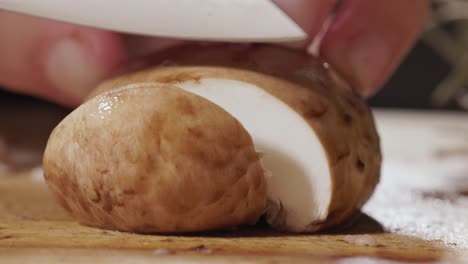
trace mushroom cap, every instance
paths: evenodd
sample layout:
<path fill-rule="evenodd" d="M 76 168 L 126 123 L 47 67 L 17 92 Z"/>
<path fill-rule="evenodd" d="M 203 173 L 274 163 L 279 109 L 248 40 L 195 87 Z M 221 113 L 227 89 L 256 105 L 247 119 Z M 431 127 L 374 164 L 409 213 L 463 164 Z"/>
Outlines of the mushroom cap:
<path fill-rule="evenodd" d="M 152 61 L 157 67 L 110 80 L 104 83 L 91 94 L 90 98 L 114 86 L 144 81 L 171 84 L 202 96 L 222 107 L 240 121 L 251 135 L 258 150 L 264 153 L 264 166 L 272 175 L 268 180 L 268 204 L 267 221 L 277 229 L 298 232 L 310 232 L 336 226 L 350 220 L 372 195 L 380 179 L 381 154 L 379 138 L 371 111 L 363 100 L 324 62 L 314 57 L 288 48 L 262 45 L 186 45 L 153 55 Z M 268 146 L 275 146 L 279 152 L 284 151 L 283 157 L 294 159 L 300 164 L 293 166 L 286 164 L 281 168 L 281 158 L 275 158 L 268 161 L 268 157 L 276 154 Z M 307 138 L 298 134 L 305 129 L 303 123 L 310 131 Z M 299 121 L 294 126 L 284 121 L 299 117 Z M 303 144 L 292 145 L 292 141 L 304 138 Z M 266 125 L 271 125 L 270 133 L 261 132 Z M 275 131 L 286 131 L 276 134 L 277 142 L 272 138 Z M 303 150 L 303 155 L 295 154 L 296 149 Z M 284 166 L 297 169 L 285 172 Z M 277 107 L 268 108 L 274 100 Z M 285 115 L 289 110 L 296 115 Z M 305 172 L 295 173 L 306 167 Z M 267 124 L 261 122 L 273 120 Z"/>
<path fill-rule="evenodd" d="M 264 171 L 250 136 L 238 121 L 218 106 L 201 97 L 169 85 L 153 83 L 135 83 L 116 87 L 99 95 L 80 106 L 64 119 L 51 133 L 44 155 L 44 173 L 48 185 L 60 203 L 81 223 L 102 228 L 143 233 L 164 232 L 185 232 L 213 230 L 255 223 L 264 212 L 266 205 L 266 185 Z"/>

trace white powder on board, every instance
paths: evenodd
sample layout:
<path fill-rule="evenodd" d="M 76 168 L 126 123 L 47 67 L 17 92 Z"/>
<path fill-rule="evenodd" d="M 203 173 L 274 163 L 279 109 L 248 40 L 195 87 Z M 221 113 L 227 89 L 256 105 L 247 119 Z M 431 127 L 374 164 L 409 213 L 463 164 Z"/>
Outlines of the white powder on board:
<path fill-rule="evenodd" d="M 440 161 L 435 161 L 431 164 L 426 162 L 422 163 L 387 162 L 383 168 L 382 182 L 368 204 L 362 210 L 383 225 L 385 229 L 393 233 L 413 236 L 433 241 L 441 242 L 447 246 L 459 248 L 468 248 L 468 195 L 457 195 L 457 188 L 464 188 L 468 181 L 468 161 L 459 159 L 458 163 L 452 160 L 448 162 Z M 430 197 L 424 193 L 441 193 L 441 198 L 436 195 Z"/>

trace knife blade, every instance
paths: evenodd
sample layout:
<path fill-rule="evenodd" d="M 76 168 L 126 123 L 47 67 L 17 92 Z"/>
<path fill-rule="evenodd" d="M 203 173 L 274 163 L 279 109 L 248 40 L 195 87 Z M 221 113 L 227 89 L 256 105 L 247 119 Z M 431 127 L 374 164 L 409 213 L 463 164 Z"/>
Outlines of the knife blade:
<path fill-rule="evenodd" d="M 0 0 L 0 9 L 22 13 L 70 23 L 127 33 L 180 39 L 214 41 L 243 42 L 296 42 L 305 40 L 308 36 L 299 26 L 278 7 L 269 0 L 136 0 L 130 1 L 124 0 Z"/>

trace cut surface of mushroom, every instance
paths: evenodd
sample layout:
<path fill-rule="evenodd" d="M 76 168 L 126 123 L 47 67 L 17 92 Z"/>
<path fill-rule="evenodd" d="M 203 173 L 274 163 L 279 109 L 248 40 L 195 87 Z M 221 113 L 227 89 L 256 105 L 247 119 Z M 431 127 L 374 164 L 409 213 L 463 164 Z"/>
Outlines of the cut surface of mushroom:
<path fill-rule="evenodd" d="M 322 221 L 327 217 L 331 196 L 331 177 L 325 151 L 320 141 L 313 130 L 299 114 L 282 101 L 253 84 L 235 80 L 216 78 L 206 78 L 201 80 L 182 82 L 175 85 L 180 88 L 203 97 L 219 105 L 241 122 L 251 135 L 257 150 L 264 154 L 262 161 L 265 167 L 270 173 L 268 181 L 268 197 L 272 211 L 272 217 L 282 219 L 282 224 L 292 229 L 306 226 L 312 221 Z"/>

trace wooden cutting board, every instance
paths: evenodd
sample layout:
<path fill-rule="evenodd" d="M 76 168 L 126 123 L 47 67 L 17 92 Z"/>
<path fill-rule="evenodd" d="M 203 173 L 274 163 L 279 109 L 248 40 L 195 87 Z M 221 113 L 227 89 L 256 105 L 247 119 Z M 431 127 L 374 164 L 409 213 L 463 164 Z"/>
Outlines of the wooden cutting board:
<path fill-rule="evenodd" d="M 363 210 L 362 214 L 347 226 L 319 234 L 298 235 L 275 232 L 262 225 L 223 232 L 181 236 L 142 235 L 110 231 L 83 226 L 73 221 L 53 199 L 43 180 L 40 167 L 20 171 L 0 173 L 0 263 L 128 263 L 151 263 L 155 261 L 166 263 L 281 263 L 285 262 L 312 263 L 360 263 L 427 262 L 456 261 L 468 264 L 468 116 L 454 113 L 415 113 L 377 110 L 376 114 L 384 152 L 384 164 L 382 181 L 372 199 Z M 10 130 L 19 129 L 28 138 L 34 130 L 37 139 L 17 137 L 15 143 L 23 154 L 19 155 L 14 145 L 8 148 L 11 155 L 22 156 L 29 151 L 37 154 L 28 157 L 28 164 L 40 162 L 40 154 L 50 129 L 66 113 L 54 109 L 41 112 L 42 119 L 36 117 L 34 129 L 31 128 L 30 115 L 24 112 L 22 118 L 13 118 L 0 126 L 0 134 L 19 135 Z M 38 105 L 33 107 L 44 109 L 52 106 Z"/>

